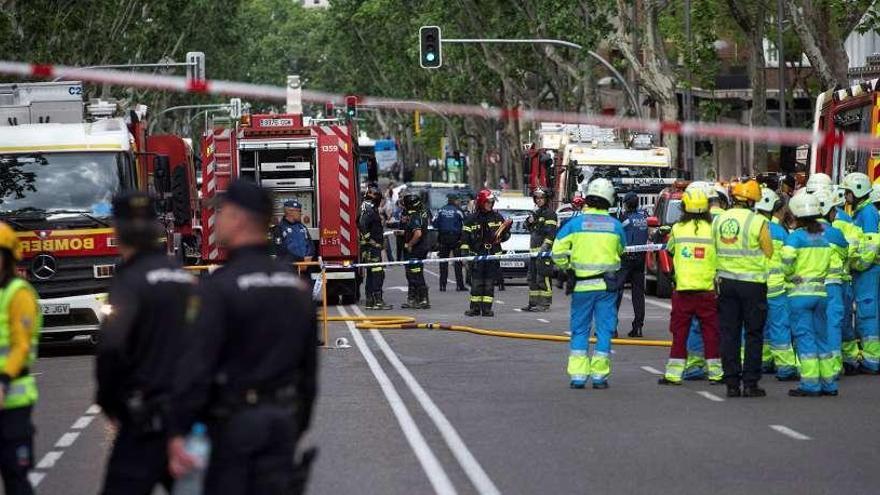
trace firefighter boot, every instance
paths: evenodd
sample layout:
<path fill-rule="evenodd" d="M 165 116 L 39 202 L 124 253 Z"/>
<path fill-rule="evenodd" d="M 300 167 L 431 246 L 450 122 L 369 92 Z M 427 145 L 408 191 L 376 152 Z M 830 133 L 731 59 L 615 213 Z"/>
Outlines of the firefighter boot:
<path fill-rule="evenodd" d="M 417 289 L 409 288 L 407 296 L 407 301 L 401 304 L 399 308 L 406 309 L 415 309 L 417 306 L 417 298 L 415 294 Z"/>
<path fill-rule="evenodd" d="M 393 306 L 385 303 L 384 301 L 382 292 L 376 292 L 373 297 L 373 309 L 378 310 L 388 310 L 393 309 Z"/>
<path fill-rule="evenodd" d="M 366 294 L 365 297 L 364 309 L 369 310 L 377 309 L 375 307 L 375 303 L 374 296 L 371 294 Z"/>
<path fill-rule="evenodd" d="M 418 304 L 417 309 L 430 309 L 431 307 L 429 299 L 428 287 L 426 286 L 420 288 L 420 294 L 418 300 Z"/>
<path fill-rule="evenodd" d="M 482 312 L 482 316 L 487 317 L 494 317 L 494 313 L 492 309 L 492 303 L 483 302 L 481 305 Z"/>
<path fill-rule="evenodd" d="M 465 316 L 472 317 L 476 316 L 480 316 L 481 312 L 480 305 L 482 303 L 476 302 L 470 302 L 470 308 L 464 312 Z"/>

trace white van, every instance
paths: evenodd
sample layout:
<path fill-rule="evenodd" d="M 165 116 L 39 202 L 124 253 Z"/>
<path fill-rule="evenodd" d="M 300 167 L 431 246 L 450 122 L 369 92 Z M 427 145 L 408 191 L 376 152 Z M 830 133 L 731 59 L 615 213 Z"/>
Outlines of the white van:
<path fill-rule="evenodd" d="M 502 253 L 530 253 L 529 243 L 530 236 L 525 227 L 525 220 L 535 207 L 532 197 L 525 197 L 520 193 L 505 192 L 499 195 L 494 208 L 506 219 L 513 218 L 513 222 L 511 226 L 511 237 L 502 244 Z M 505 279 L 518 278 L 526 278 L 528 273 L 528 260 L 524 259 L 500 260 L 501 271 Z"/>

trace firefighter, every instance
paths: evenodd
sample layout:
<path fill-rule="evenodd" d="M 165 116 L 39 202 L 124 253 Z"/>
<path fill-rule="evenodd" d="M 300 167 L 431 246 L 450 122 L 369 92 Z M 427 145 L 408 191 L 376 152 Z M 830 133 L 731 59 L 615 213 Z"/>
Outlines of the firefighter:
<path fill-rule="evenodd" d="M 813 397 L 823 395 L 837 396 L 836 377 L 832 374 L 833 360 L 826 322 L 826 305 L 827 295 L 825 283 L 832 257 L 829 238 L 845 244 L 842 234 L 836 230 L 832 233 L 818 221 L 821 216 L 819 200 L 812 194 L 801 193 L 793 196 L 789 202 L 789 208 L 797 220 L 798 228 L 787 237 L 783 251 L 783 265 L 789 285 L 787 291 L 792 317 L 797 351 L 800 367 L 800 386 L 788 392 L 791 397 Z"/>
<path fill-rule="evenodd" d="M 765 397 L 767 392 L 758 386 L 761 375 L 761 358 L 763 343 L 763 330 L 767 314 L 767 264 L 774 252 L 767 219 L 753 212 L 754 205 L 761 199 L 760 187 L 756 181 L 750 180 L 735 185 L 732 192 L 733 200 L 732 208 L 721 214 L 712 224 L 718 261 L 719 291 L 719 315 L 721 326 L 722 362 L 728 397 Z M 741 352 L 743 337 L 745 327 L 745 355 L 743 360 Z"/>
<path fill-rule="evenodd" d="M 217 236 L 229 250 L 229 261 L 200 283 L 197 302 L 190 308 L 193 320 L 177 369 L 171 403 L 168 448 L 170 468 L 175 477 L 183 476 L 195 467 L 197 460 L 187 452 L 184 438 L 198 418 L 207 421 L 212 446 L 204 484 L 205 493 L 221 493 L 231 495 L 301 493 L 295 484 L 305 478 L 306 463 L 294 464 L 295 446 L 308 427 L 316 391 L 316 312 L 307 285 L 288 267 L 266 255 L 265 227 L 270 219 L 272 204 L 269 194 L 251 182 L 240 180 L 231 184 L 223 199 L 216 223 Z"/>
<path fill-rule="evenodd" d="M 616 304 L 618 312 L 621 304 L 624 286 L 628 281 L 631 285 L 631 296 L 634 313 L 631 330 L 627 336 L 631 338 L 641 338 L 645 312 L 645 289 L 644 285 L 646 257 L 644 251 L 634 253 L 627 253 L 623 256 L 621 270 L 618 275 L 618 279 L 621 289 L 618 293 Z M 626 235 L 626 246 L 644 245 L 648 242 L 647 213 L 639 208 L 639 198 L 635 192 L 628 192 L 624 198 L 624 205 L 625 211 L 619 216 Z"/>
<path fill-rule="evenodd" d="M 307 226 L 303 223 L 302 210 L 302 206 L 300 202 L 296 200 L 289 200 L 284 202 L 284 216 L 280 222 L 277 229 L 281 237 L 281 259 L 285 261 L 300 262 L 312 260 L 315 254 L 315 247 L 313 243 Z"/>
<path fill-rule="evenodd" d="M 33 466 L 33 438 L 32 409 L 39 397 L 35 378 L 30 372 L 36 360 L 42 318 L 35 290 L 24 280 L 17 275 L 16 262 L 21 260 L 18 238 L 14 230 L 7 224 L 0 222 L 0 469 L 5 493 L 9 495 L 32 494 L 33 490 L 28 479 L 28 472 Z"/>
<path fill-rule="evenodd" d="M 384 230 L 379 209 L 382 199 L 381 193 L 375 188 L 369 188 L 365 191 L 358 218 L 359 237 L 362 263 L 374 263 L 382 261 L 382 256 L 384 236 Z M 365 309 L 372 310 L 387 310 L 393 307 L 385 303 L 383 298 L 384 266 L 365 267 L 366 274 L 365 281 Z"/>
<path fill-rule="evenodd" d="M 437 215 L 432 224 L 438 233 L 439 251 L 438 258 L 447 258 L 451 255 L 455 257 L 461 257 L 460 247 L 462 238 L 462 231 L 464 223 L 464 214 L 461 208 L 459 195 L 450 192 L 447 196 L 447 204 L 438 210 Z M 463 265 L 461 261 L 453 262 L 457 291 L 466 291 L 462 274 Z M 439 267 L 440 273 L 440 292 L 446 291 L 448 276 L 448 262 L 442 262 Z"/>
<path fill-rule="evenodd" d="M 461 248 L 464 255 L 473 256 L 495 255 L 501 251 L 501 243 L 510 238 L 509 228 L 512 221 L 506 220 L 497 212 L 493 210 L 495 198 L 492 192 L 486 188 L 478 193 L 475 204 L 477 210 L 468 217 L 463 228 L 464 236 Z M 470 262 L 469 269 L 471 277 L 470 307 L 464 314 L 470 317 L 482 315 L 488 317 L 494 316 L 492 305 L 494 301 L 494 284 L 500 269 L 500 264 L 498 260 L 484 261 L 475 260 Z"/>
<path fill-rule="evenodd" d="M 699 187 L 683 193 L 682 200 L 684 213 L 680 221 L 673 225 L 666 248 L 674 256 L 675 276 L 675 291 L 672 297 L 672 309 L 670 317 L 670 331 L 673 336 L 672 347 L 664 376 L 657 382 L 662 385 L 681 385 L 685 366 L 687 334 L 694 318 L 698 318 L 706 344 L 706 355 L 710 381 L 717 382 L 723 379 L 718 347 L 719 341 L 717 307 L 714 283 L 716 271 L 716 258 L 708 200 L 704 189 Z"/>
<path fill-rule="evenodd" d="M 772 258 L 768 262 L 767 295 L 767 317 L 764 328 L 764 345 L 762 353 L 762 370 L 766 373 L 774 373 L 778 381 L 791 381 L 797 379 L 797 364 L 793 348 L 787 296 L 785 292 L 785 276 L 783 272 L 782 251 L 788 232 L 782 224 L 785 214 L 785 206 L 781 198 L 769 187 L 763 187 L 761 200 L 755 205 L 755 210 L 770 221 L 769 228 L 774 250 Z"/>
<path fill-rule="evenodd" d="M 418 260 L 420 262 L 407 264 L 405 270 L 408 286 L 407 302 L 401 304 L 401 308 L 408 309 L 430 309 L 428 290 L 424 276 L 424 267 L 420 260 L 424 260 L 427 256 L 429 246 L 427 238 L 428 214 L 423 205 L 422 199 L 418 193 L 408 193 L 403 198 L 404 254 L 405 259 L 412 261 Z"/>
<path fill-rule="evenodd" d="M 550 284 L 550 276 L 552 272 L 552 262 L 549 256 L 558 227 L 556 213 L 549 207 L 549 193 L 544 187 L 538 187 L 533 190 L 532 196 L 536 209 L 526 218 L 525 225 L 530 234 L 530 252 L 533 257 L 529 260 L 528 280 L 529 284 L 529 300 L 527 306 L 523 307 L 523 311 L 543 312 L 549 310 L 552 302 L 552 288 Z"/>
<path fill-rule="evenodd" d="M 147 194 L 136 192 L 116 197 L 113 206 L 115 233 L 123 261 L 116 271 L 109 293 L 110 314 L 102 323 L 96 356 L 97 402 L 103 412 L 118 428 L 107 467 L 103 494 L 149 494 L 160 484 L 170 491 L 172 479 L 169 472 L 166 450 L 167 416 L 176 360 L 181 349 L 187 309 L 195 285 L 195 277 L 164 253 L 158 243 L 161 232 L 157 219 L 154 200 Z"/>
<path fill-rule="evenodd" d="M 585 387 L 587 379 L 591 377 L 593 389 L 607 389 L 609 376 L 611 372 L 611 338 L 617 326 L 616 297 L 619 289 L 616 276 L 625 247 L 626 238 L 622 226 L 618 220 L 608 214 L 608 210 L 615 201 L 616 195 L 613 184 L 608 179 L 598 178 L 589 183 L 586 193 L 586 207 L 582 215 L 567 223 L 559 232 L 553 246 L 553 260 L 561 270 L 573 270 L 576 280 L 571 303 L 570 328 L 571 332 L 570 349 L 567 370 L 570 377 L 570 388 L 581 389 Z M 591 359 L 587 356 L 590 328 L 595 325 L 597 342 Z"/>
<path fill-rule="evenodd" d="M 878 232 L 880 225 L 880 215 L 877 208 L 870 202 L 871 182 L 866 174 L 855 172 L 844 177 L 841 186 L 845 191 L 846 200 L 852 208 L 854 224 L 862 229 L 863 235 L 860 245 L 860 251 L 864 253 L 860 260 L 854 279 L 854 292 L 856 311 L 856 329 L 862 341 L 862 357 L 859 372 L 875 375 L 880 373 L 880 342 L 878 336 L 878 287 L 880 283 L 880 265 L 877 264 Z"/>

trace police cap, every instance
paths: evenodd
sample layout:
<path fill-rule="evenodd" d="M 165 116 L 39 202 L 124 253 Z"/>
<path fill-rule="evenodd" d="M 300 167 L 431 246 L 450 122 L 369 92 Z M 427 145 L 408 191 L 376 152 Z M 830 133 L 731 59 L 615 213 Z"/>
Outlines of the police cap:
<path fill-rule="evenodd" d="M 288 200 L 283 203 L 284 208 L 294 209 L 298 209 L 301 210 L 302 206 L 300 202 L 296 200 Z"/>
<path fill-rule="evenodd" d="M 271 197 L 268 192 L 251 181 L 244 179 L 238 179 L 232 183 L 227 191 L 220 198 L 221 204 L 229 204 L 234 205 L 250 212 L 256 215 L 267 218 L 271 216 L 273 210 Z"/>

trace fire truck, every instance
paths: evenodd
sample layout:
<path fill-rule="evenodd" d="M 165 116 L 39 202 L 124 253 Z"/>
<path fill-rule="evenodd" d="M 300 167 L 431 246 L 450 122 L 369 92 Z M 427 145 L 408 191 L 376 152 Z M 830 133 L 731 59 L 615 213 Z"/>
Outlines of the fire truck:
<path fill-rule="evenodd" d="M 45 341 L 62 341 L 85 335 L 94 341 L 99 323 L 112 309 L 106 304 L 106 292 L 119 260 L 116 243 L 110 223 L 112 197 L 120 192 L 138 189 L 152 192 L 160 197 L 159 206 L 170 248 L 183 255 L 184 245 L 196 242 L 195 193 L 191 151 L 182 139 L 175 136 L 147 136 L 145 130 L 146 106 L 137 106 L 123 118 L 115 117 L 121 112 L 115 102 L 101 100 L 83 101 L 83 86 L 78 82 L 0 84 L 0 218 L 18 232 L 23 259 L 17 271 L 37 289 L 44 318 L 42 337 Z"/>
<path fill-rule="evenodd" d="M 554 190 L 554 206 L 560 206 L 579 193 L 583 193 L 590 180 L 601 177 L 611 180 L 617 191 L 620 203 L 627 192 L 637 192 L 641 208 L 652 211 L 660 191 L 675 182 L 671 165 L 671 155 L 668 148 L 654 146 L 650 134 L 632 134 L 625 143 L 619 136 L 621 131 L 589 125 L 577 125 L 550 123 L 542 123 L 538 133 L 538 141 L 526 151 L 524 162 L 525 184 L 549 186 Z"/>
<path fill-rule="evenodd" d="M 814 131 L 825 133 L 864 133 L 880 137 L 880 79 L 871 79 L 845 88 L 826 91 L 817 96 L 813 126 Z M 844 145 L 824 146 L 815 144 L 810 147 L 809 162 L 809 173 L 823 172 L 831 176 L 834 181 L 839 183 L 843 176 L 850 172 L 864 172 L 874 181 L 880 176 L 880 150 L 863 150 L 850 148 Z M 880 62 L 880 54 L 869 57 L 869 65 L 876 69 Z"/>
<path fill-rule="evenodd" d="M 270 191 L 274 204 L 274 222 L 283 217 L 283 202 L 296 198 L 303 206 L 303 219 L 316 245 L 316 253 L 327 266 L 327 292 L 329 301 L 350 304 L 358 299 L 359 274 L 349 266 L 357 261 L 359 249 L 356 223 L 359 187 L 352 125 L 331 118 L 315 122 L 303 116 L 299 78 L 291 75 L 288 79 L 288 100 L 285 114 L 244 114 L 232 121 L 216 122 L 202 140 L 203 177 L 202 182 L 202 258 L 209 263 L 222 262 L 226 256 L 223 247 L 218 243 L 214 227 L 216 212 L 210 200 L 227 189 L 231 181 L 238 178 L 251 180 Z M 320 275 L 314 270 L 311 277 L 317 279 Z"/>

